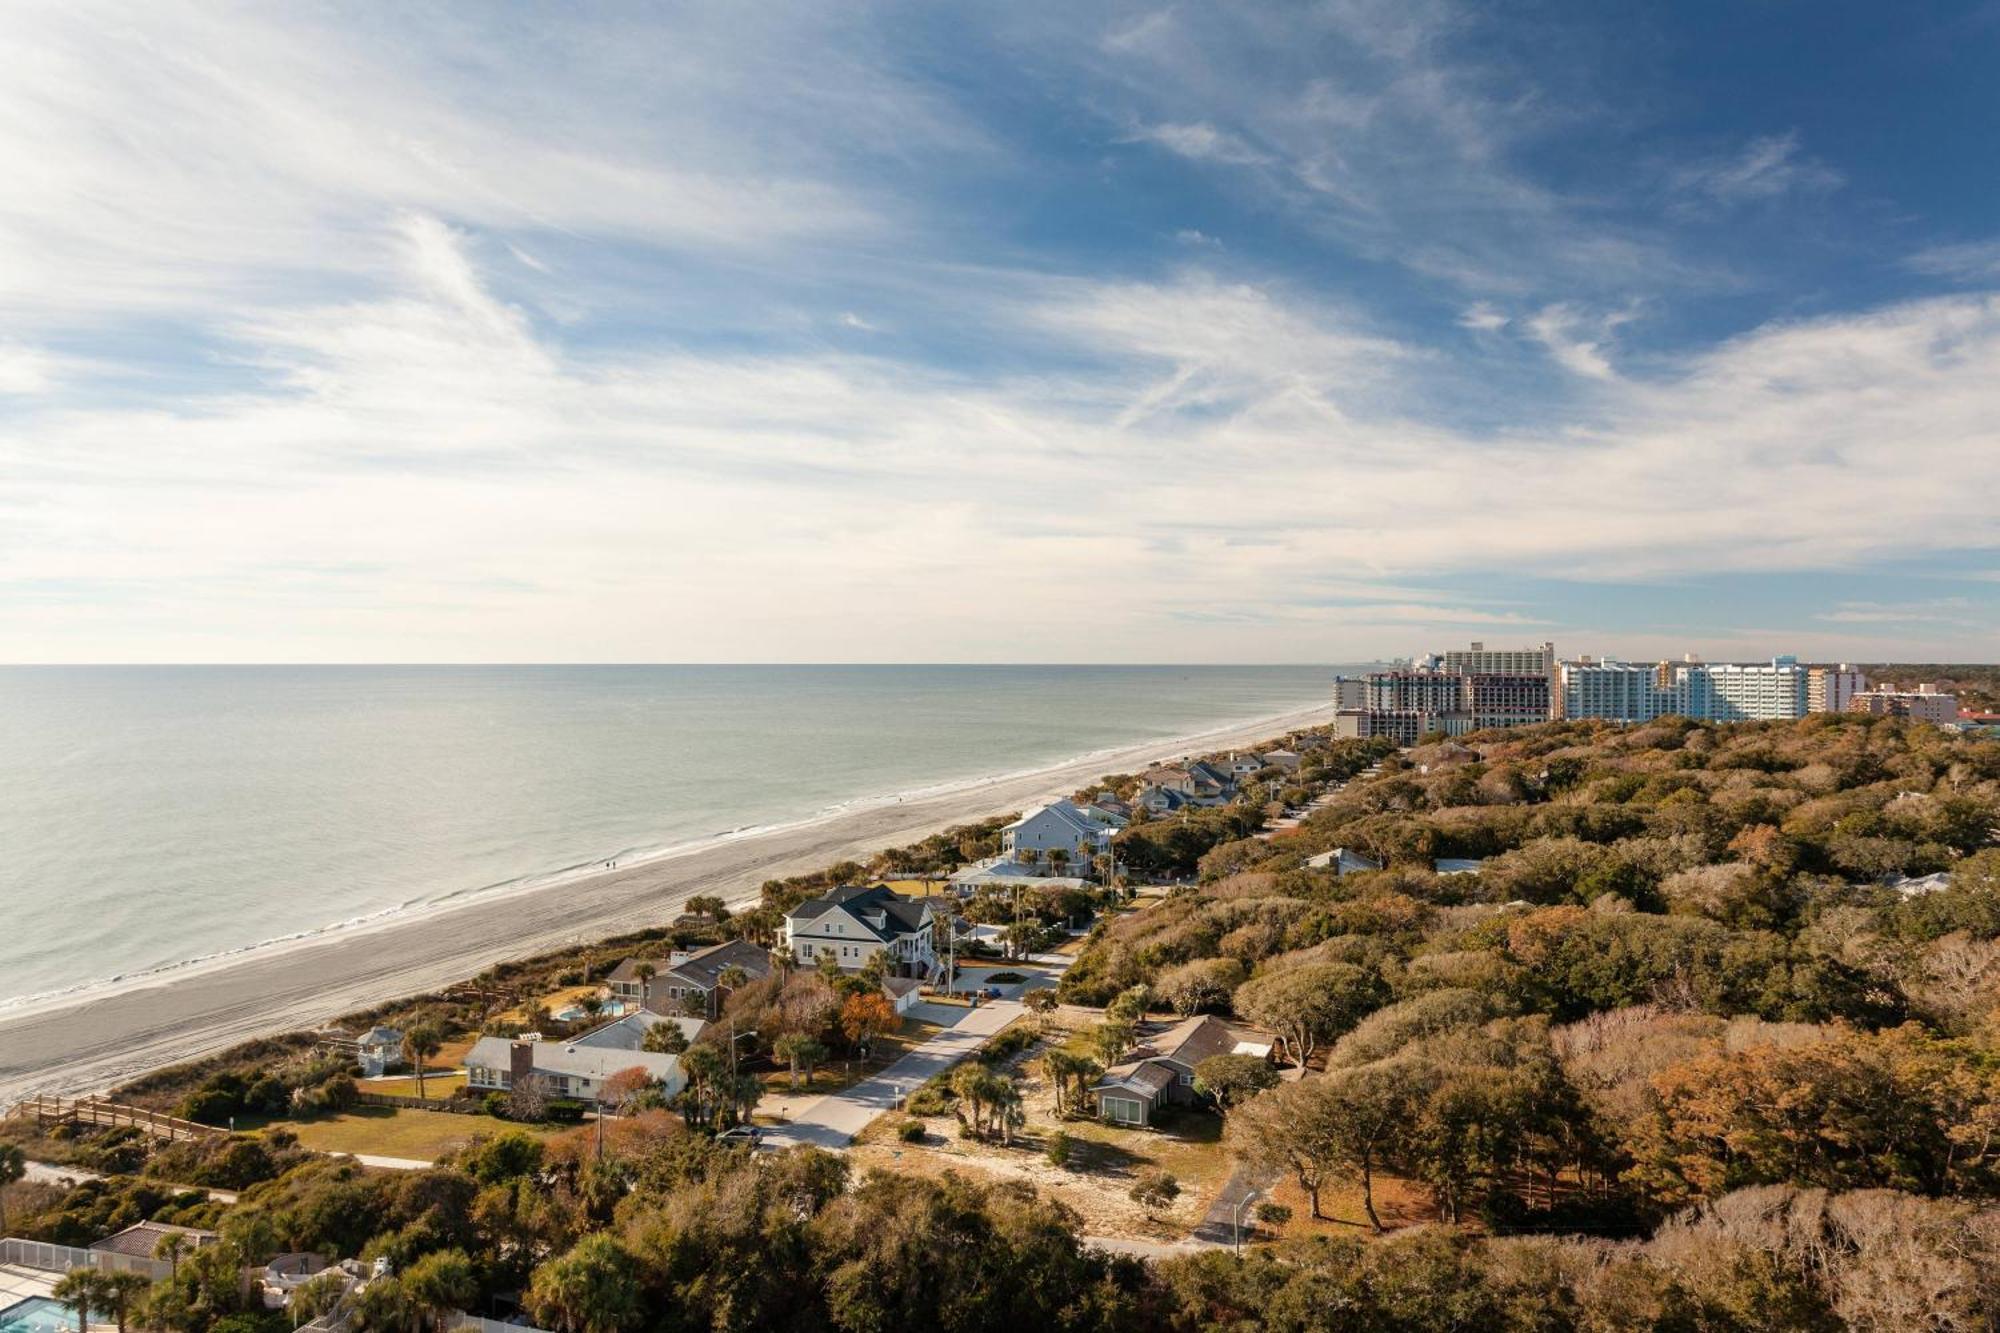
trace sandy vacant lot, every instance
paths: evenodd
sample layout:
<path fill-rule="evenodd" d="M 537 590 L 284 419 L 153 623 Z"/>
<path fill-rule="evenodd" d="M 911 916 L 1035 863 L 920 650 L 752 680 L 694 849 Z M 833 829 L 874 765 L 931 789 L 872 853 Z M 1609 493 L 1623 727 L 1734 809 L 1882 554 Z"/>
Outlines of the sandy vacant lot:
<path fill-rule="evenodd" d="M 1051 1025 L 1044 1041 L 1022 1053 L 1007 1068 L 1020 1076 L 1026 1123 L 1011 1146 L 958 1138 L 958 1123 L 952 1116 L 926 1118 L 927 1138 L 920 1144 L 902 1144 L 893 1132 L 904 1116 L 884 1116 L 862 1134 L 849 1155 L 858 1171 L 880 1166 L 928 1176 L 952 1169 L 973 1179 L 1023 1180 L 1079 1212 L 1085 1234 L 1167 1240 L 1185 1238 L 1229 1178 L 1230 1163 L 1220 1140 L 1220 1118 L 1204 1112 L 1182 1113 L 1165 1129 L 1137 1130 L 1108 1126 L 1089 1119 L 1057 1119 L 1052 1089 L 1040 1073 L 1039 1056 L 1051 1041 L 1059 1043 L 1069 1034 L 1063 1026 Z M 1167 1170 L 1179 1180 L 1183 1191 L 1172 1207 L 1150 1216 L 1127 1196 L 1138 1175 L 1149 1167 Z M 1070 1164 L 1058 1169 L 1045 1156 L 1049 1137 L 1059 1129 L 1071 1137 Z"/>

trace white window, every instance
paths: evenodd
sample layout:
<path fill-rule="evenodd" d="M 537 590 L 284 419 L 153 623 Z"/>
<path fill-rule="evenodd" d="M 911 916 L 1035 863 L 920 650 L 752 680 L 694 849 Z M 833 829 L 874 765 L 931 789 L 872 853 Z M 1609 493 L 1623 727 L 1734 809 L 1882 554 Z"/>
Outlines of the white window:
<path fill-rule="evenodd" d="M 1182 1086 L 1192 1087 L 1194 1081 L 1194 1073 L 1184 1071 L 1179 1073 L 1179 1081 Z"/>
<path fill-rule="evenodd" d="M 1135 1099 L 1109 1095 L 1101 1096 L 1102 1118 L 1118 1123 L 1135 1125 L 1145 1123 L 1143 1103 Z"/>

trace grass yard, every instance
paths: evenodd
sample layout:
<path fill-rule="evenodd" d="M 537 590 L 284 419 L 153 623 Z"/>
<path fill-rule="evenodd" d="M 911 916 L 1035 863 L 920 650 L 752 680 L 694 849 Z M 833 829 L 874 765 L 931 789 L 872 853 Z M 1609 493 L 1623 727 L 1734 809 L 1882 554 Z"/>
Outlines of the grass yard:
<path fill-rule="evenodd" d="M 295 1132 L 301 1145 L 319 1151 L 431 1161 L 470 1142 L 475 1137 L 490 1137 L 515 1128 L 544 1137 L 559 1133 L 568 1127 L 521 1125 L 481 1115 L 466 1115 L 401 1108 L 357 1107 L 341 1114 L 305 1120 L 276 1122 Z"/>
<path fill-rule="evenodd" d="M 422 1093 L 426 1098 L 439 1099 L 454 1096 L 463 1088 L 466 1076 L 463 1068 L 440 1068 L 427 1064 Z M 418 1081 L 414 1076 L 398 1076 L 386 1078 L 360 1080 L 357 1085 L 364 1092 L 396 1096 L 416 1097 L 420 1095 Z"/>
<path fill-rule="evenodd" d="M 940 1025 L 905 1017 L 898 1031 L 881 1035 L 876 1040 L 867 1061 L 836 1057 L 814 1070 L 811 1080 L 801 1076 L 796 1096 L 822 1095 L 843 1090 L 884 1069 L 915 1047 L 944 1030 Z M 780 1062 L 776 1069 L 759 1071 L 756 1076 L 770 1094 L 789 1095 L 793 1093 L 789 1067 Z"/>

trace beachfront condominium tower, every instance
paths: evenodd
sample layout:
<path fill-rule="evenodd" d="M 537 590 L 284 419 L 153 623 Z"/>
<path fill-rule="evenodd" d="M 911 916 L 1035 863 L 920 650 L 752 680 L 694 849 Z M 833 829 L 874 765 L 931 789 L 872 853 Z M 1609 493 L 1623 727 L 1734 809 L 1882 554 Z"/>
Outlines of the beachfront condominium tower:
<path fill-rule="evenodd" d="M 1868 690 L 1868 678 L 1863 671 L 1846 663 L 1835 665 L 1812 665 L 1807 670 L 1807 711 L 1811 713 L 1845 712 L 1852 697 Z"/>
<path fill-rule="evenodd" d="M 1546 683 L 1546 718 L 1559 716 L 1558 706 L 1560 697 L 1557 654 L 1553 642 L 1545 642 L 1538 647 L 1506 649 L 1490 649 L 1484 643 L 1475 641 L 1465 650 L 1447 650 L 1440 665 L 1445 672 L 1471 676 L 1540 676 Z"/>
<path fill-rule="evenodd" d="M 1626 723 L 1646 722 L 1681 710 L 1681 693 L 1674 687 L 1671 676 L 1658 665 L 1586 658 L 1560 664 L 1561 714 L 1568 719 L 1595 719 Z"/>

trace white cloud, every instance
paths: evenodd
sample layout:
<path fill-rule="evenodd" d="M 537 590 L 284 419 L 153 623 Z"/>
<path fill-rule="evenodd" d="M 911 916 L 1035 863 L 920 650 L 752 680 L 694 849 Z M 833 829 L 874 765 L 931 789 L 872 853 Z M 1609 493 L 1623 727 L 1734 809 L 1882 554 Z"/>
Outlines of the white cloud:
<path fill-rule="evenodd" d="M 0 395 L 28 395 L 46 392 L 53 387 L 55 380 L 52 360 L 37 349 L 16 344 L 0 343 Z"/>
<path fill-rule="evenodd" d="M 1528 334 L 1544 346 L 1558 363 L 1573 373 L 1590 379 L 1611 380 L 1618 377 L 1606 354 L 1616 328 L 1636 317 L 1633 309 L 1592 316 L 1563 303 L 1545 307 L 1524 323 Z"/>
<path fill-rule="evenodd" d="M 1733 153 L 1683 165 L 1672 172 L 1672 182 L 1677 190 L 1702 195 L 1709 201 L 1726 206 L 1769 201 L 1786 195 L 1823 193 L 1843 185 L 1843 178 L 1838 172 L 1802 152 L 1796 130 L 1782 134 L 1755 138 Z"/>
<path fill-rule="evenodd" d="M 1609 380 L 1590 414 L 1556 431 L 1494 435 L 1443 430 L 1401 410 L 1439 366 L 1322 305 L 1192 272 L 1161 284 L 1053 283 L 980 308 L 981 319 L 1091 352 L 1064 373 L 976 379 L 873 358 L 581 352 L 556 344 L 487 290 L 474 235 L 416 216 L 393 229 L 400 290 L 376 301 L 300 307 L 241 325 L 275 387 L 189 396 L 169 408 L 89 407 L 64 399 L 0 423 L 0 657 L 821 659 L 894 657 L 1327 658 L 1404 644 L 1412 631 L 1538 624 L 1530 612 L 1441 602 L 1412 584 L 1495 569 L 1611 580 L 1744 569 L 1834 571 L 1863 559 L 1995 545 L 1989 510 L 1976 488 L 1935 484 L 1986 466 L 2000 397 L 2000 301 L 1964 297 L 1766 328 L 1687 361 L 1658 381 Z M 1901 441 L 1894 468 L 1876 466 L 1882 440 Z"/>
<path fill-rule="evenodd" d="M 1458 322 L 1461 327 L 1477 332 L 1490 333 L 1506 328 L 1511 322 L 1509 317 L 1487 302 L 1476 302 L 1461 313 Z"/>
<path fill-rule="evenodd" d="M 1140 127 L 1131 134 L 1132 141 L 1153 143 L 1189 160 L 1236 165 L 1260 165 L 1268 162 L 1270 158 L 1237 136 L 1204 122 L 1182 124 L 1164 123 Z"/>
<path fill-rule="evenodd" d="M 2000 240 L 1984 241 L 1933 246 L 1909 256 L 1903 261 L 1908 268 L 1921 273 L 1973 283 L 1981 283 L 2000 279 Z"/>

